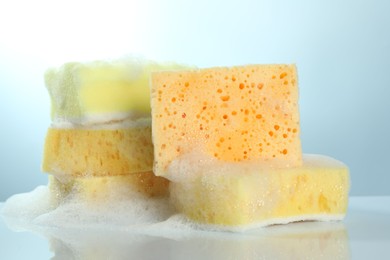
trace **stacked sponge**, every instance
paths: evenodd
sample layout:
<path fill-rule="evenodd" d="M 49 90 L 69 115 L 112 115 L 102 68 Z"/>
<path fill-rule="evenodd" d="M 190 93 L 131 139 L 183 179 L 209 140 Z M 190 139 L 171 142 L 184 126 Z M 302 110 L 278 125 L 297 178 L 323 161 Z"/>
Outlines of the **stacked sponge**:
<path fill-rule="evenodd" d="M 130 59 L 111 62 L 68 63 L 57 69 L 49 69 L 45 76 L 46 85 L 51 97 L 52 111 L 52 124 L 47 133 L 43 162 L 43 171 L 51 174 L 48 184 L 57 203 L 72 194 L 83 197 L 92 201 L 104 198 L 117 189 L 131 190 L 147 196 L 167 196 L 169 182 L 164 178 L 153 175 L 153 146 L 151 138 L 150 100 L 149 79 L 150 71 L 179 68 L 174 64 L 163 65 L 147 61 Z"/>
<path fill-rule="evenodd" d="M 162 65 L 146 61 L 123 60 L 114 62 L 68 63 L 57 69 L 49 70 L 46 75 L 46 84 L 52 100 L 52 124 L 47 133 L 43 166 L 44 171 L 50 173 L 49 185 L 56 202 L 75 194 L 88 200 L 100 202 L 118 190 L 128 190 L 147 197 L 168 196 L 177 210 L 196 222 L 214 225 L 229 229 L 284 223 L 303 220 L 338 220 L 344 217 L 347 209 L 349 186 L 349 171 L 347 165 L 327 156 L 302 154 L 300 132 L 297 71 L 295 65 L 254 65 L 226 68 L 195 69 L 189 70 L 177 65 Z"/>

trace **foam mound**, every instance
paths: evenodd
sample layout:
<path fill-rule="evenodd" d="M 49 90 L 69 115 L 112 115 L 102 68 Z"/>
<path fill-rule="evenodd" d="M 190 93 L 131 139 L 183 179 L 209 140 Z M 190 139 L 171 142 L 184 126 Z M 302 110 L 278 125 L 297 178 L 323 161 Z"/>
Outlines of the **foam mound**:
<path fill-rule="evenodd" d="M 10 226 L 41 227 L 84 228 L 113 229 L 116 227 L 128 227 L 158 223 L 165 220 L 170 217 L 173 213 L 166 197 L 155 198 L 151 198 L 135 191 L 123 190 L 113 190 L 106 199 L 99 198 L 99 203 L 93 203 L 92 198 L 85 200 L 84 195 L 74 192 L 62 200 L 60 204 L 53 203 L 55 194 L 46 186 L 40 186 L 31 192 L 12 196 L 6 202 L 2 212 Z"/>

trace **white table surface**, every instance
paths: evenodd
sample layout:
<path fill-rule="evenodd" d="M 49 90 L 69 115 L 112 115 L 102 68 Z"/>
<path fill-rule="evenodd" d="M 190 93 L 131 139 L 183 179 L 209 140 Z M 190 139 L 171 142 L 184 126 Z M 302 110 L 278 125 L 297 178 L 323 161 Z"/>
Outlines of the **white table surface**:
<path fill-rule="evenodd" d="M 344 221 L 335 223 L 321 223 L 311 222 L 292 224 L 267 228 L 268 235 L 263 233 L 258 236 L 252 232 L 241 234 L 225 234 L 220 232 L 214 236 L 196 237 L 179 240 L 160 237 L 150 237 L 113 232 L 106 233 L 79 231 L 67 232 L 65 236 L 61 236 L 61 230 L 57 230 L 56 235 L 41 234 L 37 232 L 17 232 L 10 229 L 0 217 L 0 259 L 73 259 L 77 257 L 86 259 L 227 259 L 311 259 L 315 256 L 324 259 L 390 259 L 390 197 L 352 197 L 350 200 L 348 214 Z M 334 255 L 335 251 L 332 247 L 343 251 Z M 0 211 L 4 204 L 0 202 Z"/>

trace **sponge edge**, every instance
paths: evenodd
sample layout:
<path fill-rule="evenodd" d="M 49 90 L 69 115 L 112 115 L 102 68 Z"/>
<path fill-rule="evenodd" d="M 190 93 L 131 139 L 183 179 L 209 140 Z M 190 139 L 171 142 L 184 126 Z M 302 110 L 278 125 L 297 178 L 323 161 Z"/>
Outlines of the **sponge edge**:
<path fill-rule="evenodd" d="M 222 166 L 209 164 L 199 168 L 201 172 L 195 173 L 191 180 L 187 182 L 176 179 L 171 185 L 170 189 L 172 202 L 178 210 L 194 221 L 209 225 L 224 226 L 227 230 L 245 229 L 253 227 L 307 220 L 320 220 L 325 221 L 342 219 L 347 211 L 349 185 L 349 170 L 344 164 L 332 158 L 320 155 L 303 155 L 303 166 L 291 168 L 261 168 L 251 165 L 239 163 Z M 188 165 L 194 162 L 187 161 Z"/>
<path fill-rule="evenodd" d="M 120 176 L 96 177 L 83 178 L 61 179 L 54 176 L 49 176 L 49 181 L 48 185 L 51 196 L 51 205 L 57 205 L 68 197 L 75 197 L 91 203 L 98 202 L 100 203 L 106 200 L 113 201 L 111 197 L 116 196 L 120 199 L 128 197 L 127 195 L 134 196 L 141 195 L 149 197 L 163 197 L 168 195 L 169 182 L 166 178 L 155 176 L 152 171 Z"/>
<path fill-rule="evenodd" d="M 42 170 L 57 176 L 79 177 L 86 176 L 108 176 L 125 175 L 133 173 L 146 172 L 152 171 L 153 163 L 153 146 L 151 138 L 151 127 L 150 122 L 141 125 L 120 129 L 65 129 L 49 128 L 47 133 L 44 151 Z"/>

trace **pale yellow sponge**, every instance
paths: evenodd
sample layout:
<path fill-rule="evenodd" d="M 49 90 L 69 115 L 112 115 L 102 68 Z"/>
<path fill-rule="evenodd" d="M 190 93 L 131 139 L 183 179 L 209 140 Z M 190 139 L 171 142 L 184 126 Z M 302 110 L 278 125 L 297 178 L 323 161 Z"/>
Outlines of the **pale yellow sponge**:
<path fill-rule="evenodd" d="M 262 226 L 272 224 L 279 224 L 304 220 L 338 220 L 343 218 L 347 209 L 349 186 L 349 169 L 342 163 L 329 157 L 318 155 L 304 155 L 303 165 L 298 167 L 276 169 L 262 165 L 242 163 L 231 163 L 217 164 L 210 162 L 200 166 L 195 166 L 194 171 L 190 178 L 178 180 L 171 183 L 171 200 L 178 210 L 194 221 L 201 223 L 232 227 Z M 177 166 L 182 168 L 186 165 L 195 165 L 196 161 L 188 157 L 187 159 L 183 158 Z"/>
<path fill-rule="evenodd" d="M 150 114 L 150 97 L 149 82 L 151 71 L 172 70 L 184 67 L 176 64 L 162 64 L 146 60 L 129 58 L 110 62 L 106 61 L 98 61 L 86 63 L 66 63 L 62 67 L 50 69 L 45 73 L 45 82 L 51 98 L 52 110 L 52 119 L 55 121 L 66 121 L 79 124 L 86 124 L 98 122 L 106 122 L 112 120 L 119 120 L 131 116 L 137 117 Z"/>
<path fill-rule="evenodd" d="M 49 176 L 49 188 L 54 198 L 53 202 L 60 202 L 68 196 L 76 196 L 85 200 L 93 202 L 94 201 L 98 202 L 106 199 L 113 195 L 122 195 L 128 193 L 130 194 L 136 192 L 151 197 L 156 197 L 167 196 L 168 194 L 169 181 L 165 178 L 156 176 L 151 172 L 144 172 L 142 173 L 137 173 L 118 176 L 77 178 L 59 179 L 54 176 Z"/>
<path fill-rule="evenodd" d="M 172 72 L 157 72 L 152 74 L 152 94 L 151 98 L 152 112 L 153 139 L 155 150 L 155 175 L 166 175 L 170 162 L 181 155 L 195 150 L 223 161 L 232 162 L 248 161 L 249 162 L 260 161 L 280 165 L 284 167 L 298 166 L 302 164 L 301 152 L 298 101 L 297 71 L 295 65 L 253 65 L 249 66 L 226 68 L 217 68 Z"/>
<path fill-rule="evenodd" d="M 112 129 L 67 129 L 49 128 L 47 133 L 44 150 L 43 163 L 42 168 L 44 172 L 59 176 L 63 175 L 76 177 L 85 176 L 113 176 L 152 171 L 153 165 L 153 147 L 151 137 L 151 128 L 149 119 L 145 124 L 126 128 Z"/>

